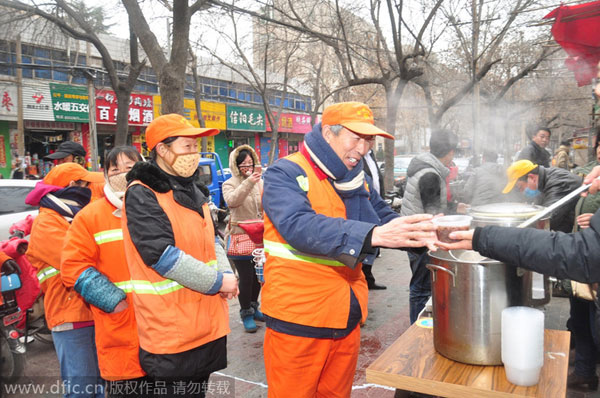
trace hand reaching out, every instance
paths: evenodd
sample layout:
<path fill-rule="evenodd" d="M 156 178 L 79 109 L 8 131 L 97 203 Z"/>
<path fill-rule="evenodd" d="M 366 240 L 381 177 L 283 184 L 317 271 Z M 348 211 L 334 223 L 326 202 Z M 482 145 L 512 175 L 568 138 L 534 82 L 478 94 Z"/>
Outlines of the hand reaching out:
<path fill-rule="evenodd" d="M 422 247 L 427 246 L 430 250 L 435 250 L 436 232 L 436 226 L 430 221 L 434 216 L 427 214 L 419 214 L 410 216 L 395 218 L 386 224 L 374 228 L 371 242 L 372 246 L 379 247 L 397 248 L 402 247 Z"/>

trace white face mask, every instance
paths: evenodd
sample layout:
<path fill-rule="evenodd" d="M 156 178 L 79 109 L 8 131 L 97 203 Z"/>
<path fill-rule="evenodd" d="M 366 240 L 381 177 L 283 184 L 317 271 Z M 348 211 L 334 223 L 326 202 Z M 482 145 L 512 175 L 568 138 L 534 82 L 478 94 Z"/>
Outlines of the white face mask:
<path fill-rule="evenodd" d="M 194 173 L 198 167 L 198 163 L 200 159 L 200 154 L 196 152 L 182 154 L 178 154 L 171 151 L 175 156 L 175 159 L 170 165 L 177 174 L 178 175 L 185 178 L 189 177 L 194 174 Z"/>
<path fill-rule="evenodd" d="M 126 191 L 127 187 L 127 182 L 126 178 L 127 172 L 124 172 L 108 177 L 108 184 L 115 194 L 123 193 Z"/>

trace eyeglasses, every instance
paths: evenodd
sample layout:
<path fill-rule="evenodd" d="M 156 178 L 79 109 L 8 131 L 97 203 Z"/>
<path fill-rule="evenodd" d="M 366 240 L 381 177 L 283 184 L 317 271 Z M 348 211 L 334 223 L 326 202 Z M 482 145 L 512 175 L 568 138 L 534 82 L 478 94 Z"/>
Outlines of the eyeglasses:
<path fill-rule="evenodd" d="M 241 169 L 242 168 L 254 168 L 254 164 L 240 164 L 238 167 Z"/>

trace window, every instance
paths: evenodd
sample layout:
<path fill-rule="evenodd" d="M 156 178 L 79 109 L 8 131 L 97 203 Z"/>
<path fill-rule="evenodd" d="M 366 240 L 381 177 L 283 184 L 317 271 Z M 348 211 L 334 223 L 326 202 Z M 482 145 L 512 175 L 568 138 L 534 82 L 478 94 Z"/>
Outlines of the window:
<path fill-rule="evenodd" d="M 33 55 L 38 58 L 43 58 L 50 59 L 50 50 L 45 49 L 37 47 L 36 46 L 33 50 Z"/>
<path fill-rule="evenodd" d="M 35 72 L 35 76 L 36 78 L 45 79 L 51 79 L 52 77 L 52 71 L 49 69 L 36 69 Z M 36 59 L 35 62 L 36 65 L 51 65 L 50 61 L 40 59 Z"/>
<path fill-rule="evenodd" d="M 210 165 L 200 165 L 198 168 L 198 174 L 197 178 L 196 183 L 204 185 L 208 187 L 208 186 L 212 185 L 212 174 Z"/>
<path fill-rule="evenodd" d="M 32 191 L 33 187 L 23 187 L 5 186 L 0 188 L 0 201 L 3 205 L 0 211 L 0 215 L 29 211 L 33 211 L 37 209 L 37 207 L 33 207 L 25 204 L 23 199 Z"/>
<path fill-rule="evenodd" d="M 54 70 L 53 73 L 53 79 L 55 80 L 67 82 L 69 77 L 67 71 L 66 73 L 66 69 L 61 69 L 63 70 Z M 67 67 L 67 65 L 63 63 L 54 62 L 54 66 L 62 66 Z"/>

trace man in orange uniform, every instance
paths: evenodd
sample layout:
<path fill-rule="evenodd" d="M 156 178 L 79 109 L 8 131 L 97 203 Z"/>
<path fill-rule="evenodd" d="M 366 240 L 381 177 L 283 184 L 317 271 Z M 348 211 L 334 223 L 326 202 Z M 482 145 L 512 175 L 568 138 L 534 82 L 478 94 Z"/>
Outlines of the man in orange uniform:
<path fill-rule="evenodd" d="M 91 193 L 87 186 L 91 182 L 101 183 L 104 179 L 102 174 L 89 172 L 76 163 L 64 163 L 53 168 L 28 196 L 29 201 L 38 203 L 40 207 L 39 214 L 33 223 L 27 255 L 31 263 L 38 271 L 38 279 L 44 294 L 44 306 L 47 323 L 51 330 L 61 369 L 61 373 L 66 389 L 65 397 L 103 397 L 102 380 L 99 375 L 94 337 L 93 317 L 89 307 L 77 292 L 64 286 L 59 275 L 62 248 L 67 231 L 73 218 L 90 200 Z"/>
<path fill-rule="evenodd" d="M 265 172 L 263 203 L 265 214 L 264 242 L 267 259 L 265 266 L 265 283 L 262 294 L 267 329 L 265 335 L 264 352 L 269 398 L 350 397 L 360 345 L 360 325 L 367 317 L 368 286 L 361 270 L 361 261 L 368 256 L 371 262 L 379 247 L 418 247 L 432 244 L 436 237 L 430 215 L 417 215 L 402 217 L 389 208 L 376 191 L 367 189 L 362 158 L 368 153 L 376 134 L 393 140 L 393 136 L 374 126 L 373 113 L 364 103 L 350 102 L 331 105 L 324 110 L 322 119 L 305 138 L 303 150 L 276 162 Z"/>
<path fill-rule="evenodd" d="M 80 211 L 74 219 L 67 233 L 61 261 L 61 275 L 65 285 L 76 290 L 90 306 L 94 319 L 96 344 L 100 371 L 102 378 L 108 381 L 107 396 L 139 396 L 141 391 L 136 391 L 141 378 L 146 374 L 139 365 L 139 344 L 131 294 L 125 294 L 131 292 L 130 276 L 125 256 L 121 223 L 122 198 L 126 188 L 126 174 L 141 157 L 135 147 L 115 147 L 106 157 L 104 197 L 90 204 Z"/>
<path fill-rule="evenodd" d="M 215 233 L 208 205 L 209 200 L 196 185 L 199 156 L 196 137 L 218 134 L 218 130 L 197 128 L 181 115 L 170 114 L 157 117 L 146 129 L 146 141 L 152 160 L 147 163 L 137 163 L 127 176 L 130 182 L 125 195 L 122 222 L 125 251 L 133 285 L 133 300 L 140 343 L 140 364 L 152 381 L 165 383 L 167 396 L 186 396 L 203 397 L 210 373 L 227 367 L 226 336 L 229 332 L 228 307 L 226 298 L 234 298 L 238 294 L 237 280 L 232 271 L 223 248 L 215 242 Z"/>

